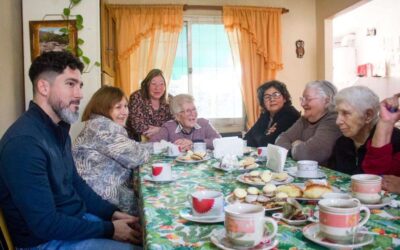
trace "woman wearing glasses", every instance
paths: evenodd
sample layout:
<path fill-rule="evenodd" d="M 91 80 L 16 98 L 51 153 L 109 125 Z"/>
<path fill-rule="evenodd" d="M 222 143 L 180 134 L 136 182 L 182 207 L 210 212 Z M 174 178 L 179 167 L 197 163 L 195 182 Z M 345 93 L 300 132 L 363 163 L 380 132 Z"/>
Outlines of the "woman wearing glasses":
<path fill-rule="evenodd" d="M 335 122 L 337 116 L 334 110 L 334 97 L 337 92 L 336 87 L 331 83 L 327 81 L 315 81 L 307 84 L 303 93 L 303 95 L 300 99 L 301 105 L 304 110 L 303 116 L 295 122 L 293 126 L 283 133 L 277 138 L 276 145 L 287 148 L 294 160 L 313 160 L 318 161 L 320 165 L 326 165 L 327 161 L 331 154 L 335 142 L 341 133 Z"/>
<path fill-rule="evenodd" d="M 277 137 L 283 132 L 290 128 L 300 116 L 299 112 L 292 106 L 291 97 L 284 83 L 273 80 L 265 83 L 257 89 L 257 95 L 259 103 L 262 109 L 262 113 L 257 121 L 253 126 L 246 134 L 244 138 L 247 142 L 247 145 L 254 147 L 266 146 L 270 143 L 274 144 Z"/>
<path fill-rule="evenodd" d="M 213 149 L 213 140 L 222 136 L 218 133 L 206 118 L 197 118 L 197 110 L 194 103 L 194 99 L 191 95 L 185 94 L 180 94 L 173 98 L 170 103 L 170 109 L 175 118 L 176 119 L 168 121 L 161 126 L 160 131 L 151 138 L 150 141 L 155 142 L 163 140 L 169 141 L 179 146 L 182 150 L 187 150 L 191 149 L 193 142 L 200 141 L 204 141 L 206 144 L 208 149 Z"/>

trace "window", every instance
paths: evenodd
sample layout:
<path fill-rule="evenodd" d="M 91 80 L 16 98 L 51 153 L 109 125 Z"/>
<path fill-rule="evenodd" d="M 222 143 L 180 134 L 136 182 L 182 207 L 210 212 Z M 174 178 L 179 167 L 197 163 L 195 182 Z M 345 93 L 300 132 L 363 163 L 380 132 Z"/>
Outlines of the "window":
<path fill-rule="evenodd" d="M 194 96 L 199 114 L 199 117 L 210 119 L 214 126 L 221 132 L 231 132 L 242 131 L 244 127 L 243 110 L 243 104 L 240 89 L 240 72 L 236 72 L 234 66 L 230 47 L 227 35 L 221 22 L 217 22 L 214 18 L 190 18 L 185 18 L 185 23 L 179 38 L 177 53 L 169 86 L 169 93 L 176 95 L 182 93 L 188 93 Z"/>

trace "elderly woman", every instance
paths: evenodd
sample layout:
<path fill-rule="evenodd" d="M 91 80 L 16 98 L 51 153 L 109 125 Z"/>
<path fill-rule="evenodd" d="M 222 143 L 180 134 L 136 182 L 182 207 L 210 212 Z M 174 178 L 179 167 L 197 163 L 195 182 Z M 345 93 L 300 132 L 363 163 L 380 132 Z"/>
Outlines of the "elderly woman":
<path fill-rule="evenodd" d="M 263 111 L 255 124 L 246 134 L 244 138 L 247 142 L 248 146 L 256 147 L 267 146 L 269 143 L 274 144 L 277 137 L 283 132 L 290 128 L 293 124 L 300 116 L 299 112 L 292 106 L 291 97 L 284 83 L 275 80 L 264 83 L 257 90 L 257 95 L 259 103 Z"/>
<path fill-rule="evenodd" d="M 129 136 L 137 140 L 150 138 L 158 133 L 162 124 L 167 121 L 173 119 L 168 102 L 168 96 L 166 93 L 166 83 L 162 71 L 158 69 L 153 69 L 148 73 L 146 77 L 141 83 L 141 89 L 132 93 L 129 99 L 129 115 L 127 123 L 127 128 Z"/>
<path fill-rule="evenodd" d="M 336 142 L 329 165 L 329 167 L 338 171 L 350 174 L 362 173 L 363 171 L 361 166 L 365 156 L 367 141 L 372 137 L 375 126 L 378 120 L 379 102 L 379 98 L 373 91 L 366 87 L 362 86 L 354 86 L 343 89 L 337 94 L 335 99 L 336 103 L 336 111 L 338 112 L 338 116 L 336 122 L 343 134 Z"/>
<path fill-rule="evenodd" d="M 152 150 L 152 144 L 140 144 L 129 138 L 125 128 L 125 124 L 128 114 L 127 99 L 123 92 L 118 88 L 107 86 L 102 86 L 92 97 L 85 109 L 81 120 L 86 122 L 85 127 L 77 137 L 73 146 L 73 155 L 78 172 L 93 189 L 96 192 L 105 199 L 116 205 L 123 211 L 133 214 L 135 214 L 137 208 L 132 183 L 132 170 L 147 161 Z"/>
<path fill-rule="evenodd" d="M 326 165 L 336 140 L 341 134 L 335 123 L 336 118 L 336 114 L 333 110 L 334 106 L 334 97 L 337 91 L 335 86 L 331 83 L 327 81 L 315 81 L 307 84 L 303 93 L 303 95 L 300 99 L 301 105 L 304 110 L 303 116 L 295 122 L 293 126 L 279 136 L 276 141 L 276 145 L 278 145 L 288 149 L 294 160 L 315 160 L 321 165 Z"/>
<path fill-rule="evenodd" d="M 400 130 L 395 127 L 395 123 L 400 119 L 399 101 L 400 93 L 390 98 L 386 99 L 380 103 L 379 118 L 376 128 L 371 141 L 368 141 L 366 145 L 366 152 L 364 160 L 362 163 L 362 168 L 364 172 L 374 174 L 383 175 L 393 175 L 400 176 Z M 386 176 L 383 178 L 391 178 Z"/>
<path fill-rule="evenodd" d="M 194 99 L 191 95 L 185 94 L 180 94 L 173 98 L 170 104 L 171 110 L 176 120 L 171 120 L 163 124 L 159 132 L 149 140 L 153 142 L 164 140 L 172 142 L 184 150 L 188 150 L 191 149 L 193 142 L 200 141 L 204 141 L 206 144 L 208 149 L 213 149 L 213 140 L 222 136 L 213 128 L 209 121 L 203 118 L 197 118 L 197 110 L 194 103 Z"/>

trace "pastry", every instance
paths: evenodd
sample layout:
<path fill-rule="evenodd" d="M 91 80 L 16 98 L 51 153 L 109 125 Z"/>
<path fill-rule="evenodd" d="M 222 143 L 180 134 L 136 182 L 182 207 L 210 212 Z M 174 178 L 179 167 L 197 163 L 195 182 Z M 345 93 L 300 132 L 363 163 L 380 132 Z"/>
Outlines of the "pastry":
<path fill-rule="evenodd" d="M 190 159 L 197 160 L 203 160 L 207 153 L 205 152 L 195 152 L 197 153 L 193 153 L 190 157 L 192 158 Z"/>
<path fill-rule="evenodd" d="M 283 172 L 279 173 L 273 173 L 273 176 L 272 176 L 274 180 L 279 181 L 284 181 L 288 178 L 288 174 L 286 172 Z"/>
<path fill-rule="evenodd" d="M 246 197 L 247 195 L 247 194 L 246 190 L 245 190 L 241 188 L 236 188 L 234 191 L 235 198 L 236 196 L 237 198 L 242 199 Z"/>
<path fill-rule="evenodd" d="M 267 171 L 263 171 L 261 175 L 261 178 L 263 182 L 267 183 L 271 181 L 272 179 L 272 175 L 270 171 L 266 170 Z"/>
<path fill-rule="evenodd" d="M 252 157 L 246 157 L 239 162 L 240 166 L 244 166 L 242 167 L 246 168 L 254 164 L 255 163 L 255 159 Z"/>
<path fill-rule="evenodd" d="M 282 192 L 278 192 L 277 194 L 276 192 L 275 198 L 278 199 L 284 199 L 288 198 L 288 195 L 286 193 Z"/>
<path fill-rule="evenodd" d="M 317 199 L 321 198 L 323 194 L 331 192 L 333 192 L 332 188 L 329 186 L 318 184 L 309 184 L 311 185 L 307 185 L 304 191 L 303 196 L 304 198 Z"/>
<path fill-rule="evenodd" d="M 245 199 L 246 203 L 252 203 L 256 201 L 257 201 L 258 195 L 250 194 L 246 196 Z"/>
<path fill-rule="evenodd" d="M 277 188 L 275 184 L 271 183 L 266 184 L 263 188 L 263 192 L 267 195 L 269 196 L 273 195 L 276 189 Z"/>
<path fill-rule="evenodd" d="M 285 193 L 290 197 L 294 198 L 298 197 L 302 197 L 303 192 L 302 191 L 298 186 L 287 184 L 289 185 L 285 185 L 279 186 L 277 187 L 276 192 L 283 192 Z"/>
<path fill-rule="evenodd" d="M 256 170 L 252 171 L 248 174 L 251 176 L 254 176 L 255 177 L 260 175 L 260 172 Z"/>
<path fill-rule="evenodd" d="M 251 187 L 247 188 L 247 193 L 254 195 L 258 195 L 259 194 L 259 190 L 255 187 Z"/>

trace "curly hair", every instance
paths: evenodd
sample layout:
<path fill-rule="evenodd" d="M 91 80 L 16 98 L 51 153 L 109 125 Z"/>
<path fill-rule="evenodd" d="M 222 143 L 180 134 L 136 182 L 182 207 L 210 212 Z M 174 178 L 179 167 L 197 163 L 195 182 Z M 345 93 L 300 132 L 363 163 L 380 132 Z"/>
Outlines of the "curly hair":
<path fill-rule="evenodd" d="M 35 93 L 35 87 L 36 83 L 40 76 L 44 73 L 56 73 L 57 75 L 62 74 L 64 70 L 68 67 L 74 70 L 77 69 L 82 73 L 84 65 L 79 59 L 69 52 L 65 51 L 53 51 L 49 52 L 45 52 L 36 58 L 32 63 L 29 70 L 29 77 L 33 85 Z"/>
<path fill-rule="evenodd" d="M 265 83 L 258 87 L 257 92 L 257 96 L 259 103 L 260 106 L 265 110 L 266 110 L 264 103 L 264 93 L 267 89 L 271 88 L 275 88 L 276 89 L 281 93 L 283 97 L 286 101 L 284 105 L 290 105 L 292 104 L 291 100 L 291 96 L 287 89 L 285 84 L 282 82 L 276 80 L 272 80 L 272 81 L 265 82 Z"/>

